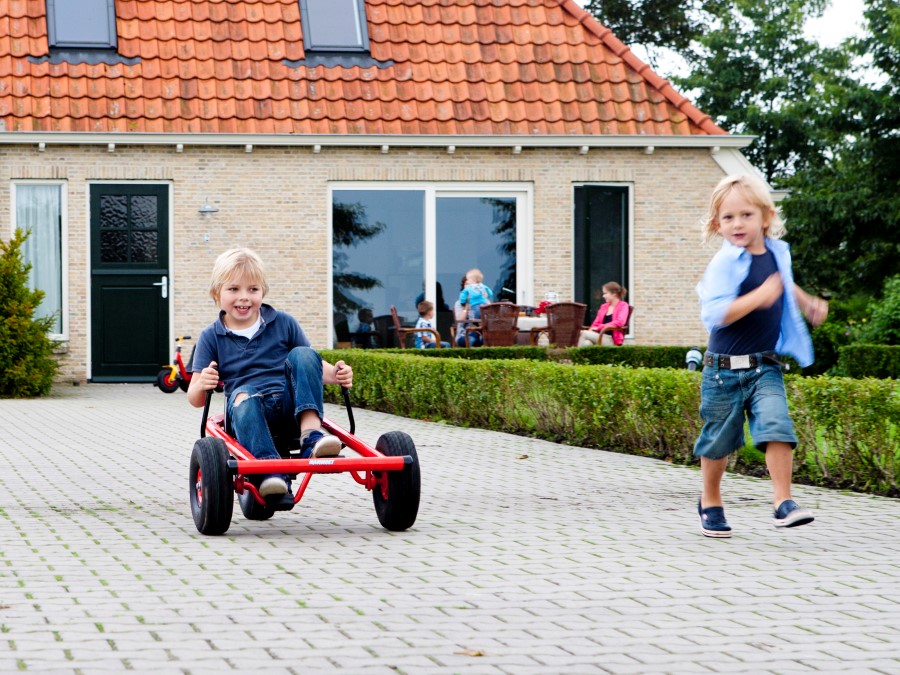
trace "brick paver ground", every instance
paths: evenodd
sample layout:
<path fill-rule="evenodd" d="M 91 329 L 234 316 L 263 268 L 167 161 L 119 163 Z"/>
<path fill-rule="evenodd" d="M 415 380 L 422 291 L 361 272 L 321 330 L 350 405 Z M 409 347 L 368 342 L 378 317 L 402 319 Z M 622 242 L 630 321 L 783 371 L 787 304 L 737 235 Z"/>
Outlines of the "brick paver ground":
<path fill-rule="evenodd" d="M 778 532 L 771 526 L 768 481 L 729 475 L 726 485 L 727 513 L 736 535 L 730 540 L 706 540 L 697 529 L 695 508 L 699 482 L 697 470 L 639 458 L 356 410 L 358 435 L 373 444 L 382 432 L 401 428 L 414 438 L 420 455 L 423 483 L 419 521 L 405 533 L 389 533 L 379 527 L 370 495 L 347 475 L 315 476 L 298 508 L 266 522 L 247 522 L 238 509 L 226 537 L 203 537 L 194 528 L 188 504 L 188 460 L 201 418 L 180 392 L 167 395 L 148 385 L 91 385 L 57 389 L 50 399 L 0 402 L 0 671 L 203 673 L 260 668 L 261 672 L 444 673 L 870 672 L 900 673 L 900 501 L 803 487 L 795 489 L 796 500 L 818 512 L 813 526 Z M 342 409 L 329 406 L 328 415 L 341 423 Z"/>

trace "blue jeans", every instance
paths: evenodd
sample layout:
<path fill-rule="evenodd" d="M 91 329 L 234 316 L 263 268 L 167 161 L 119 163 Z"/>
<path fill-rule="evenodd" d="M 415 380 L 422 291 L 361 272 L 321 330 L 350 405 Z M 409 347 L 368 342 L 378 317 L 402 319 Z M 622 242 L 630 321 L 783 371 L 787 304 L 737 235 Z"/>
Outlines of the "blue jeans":
<path fill-rule="evenodd" d="M 782 374 L 780 366 L 764 363 L 759 367 L 737 370 L 719 369 L 716 365 L 704 367 L 702 375 L 700 413 L 704 424 L 694 448 L 694 456 L 720 460 L 744 446 L 744 422 L 746 414 L 752 440 L 757 447 L 764 450 L 767 442 L 785 442 L 796 448 L 797 441 L 788 409 Z"/>
<path fill-rule="evenodd" d="M 239 387 L 230 394 L 226 407 L 226 414 L 236 439 L 258 459 L 277 459 L 282 456 L 278 453 L 276 438 L 285 441 L 299 436 L 298 416 L 305 410 L 316 410 L 321 420 L 323 413 L 322 361 L 318 353 L 308 347 L 296 347 L 288 355 L 285 361 L 285 380 L 282 392 L 263 395 L 250 385 Z M 249 396 L 239 404 L 235 406 L 235 398 L 242 393 Z"/>

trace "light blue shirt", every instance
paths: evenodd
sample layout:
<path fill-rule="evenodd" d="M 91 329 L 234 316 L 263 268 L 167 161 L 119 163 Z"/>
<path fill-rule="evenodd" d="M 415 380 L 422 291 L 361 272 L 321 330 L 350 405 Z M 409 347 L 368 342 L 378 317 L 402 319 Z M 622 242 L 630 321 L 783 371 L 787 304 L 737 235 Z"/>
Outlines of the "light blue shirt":
<path fill-rule="evenodd" d="M 702 280 L 696 287 L 701 303 L 701 319 L 709 333 L 717 326 L 724 325 L 724 318 L 728 308 L 737 298 L 740 286 L 749 273 L 752 255 L 746 248 L 733 245 L 725 239 L 722 246 L 708 265 Z M 781 240 L 765 237 L 766 248 L 773 253 L 784 287 L 785 310 L 782 314 L 780 332 L 776 352 L 792 356 L 803 368 L 811 365 L 814 360 L 812 341 L 795 296 L 789 245 Z"/>

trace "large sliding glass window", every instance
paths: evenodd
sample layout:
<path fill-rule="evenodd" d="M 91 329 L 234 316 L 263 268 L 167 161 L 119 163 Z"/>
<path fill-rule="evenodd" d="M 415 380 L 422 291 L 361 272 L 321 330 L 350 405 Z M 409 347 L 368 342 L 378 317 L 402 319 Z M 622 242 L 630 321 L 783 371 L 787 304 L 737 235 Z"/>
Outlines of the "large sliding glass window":
<path fill-rule="evenodd" d="M 626 287 L 630 286 L 629 205 L 629 188 L 625 186 L 593 185 L 575 186 L 575 225 L 574 229 L 575 245 L 575 301 L 588 304 L 588 318 L 592 321 L 603 302 L 602 287 L 607 282 L 614 281 Z"/>
<path fill-rule="evenodd" d="M 408 185 L 381 189 L 335 185 L 332 191 L 332 222 L 333 244 L 332 288 L 335 339 L 339 342 L 355 340 L 361 324 L 371 324 L 385 346 L 396 345 L 391 328 L 390 307 L 395 305 L 405 325 L 416 323 L 418 302 L 426 298 L 435 303 L 437 327 L 443 339 L 449 340 L 452 311 L 460 291 L 460 280 L 469 268 L 477 267 L 484 273 L 485 281 L 495 291 L 495 298 L 524 303 L 531 300 L 522 289 L 530 289 L 530 282 L 522 283 L 522 275 L 531 275 L 531 250 L 519 242 L 528 242 L 527 189 L 512 190 L 465 186 Z"/>
<path fill-rule="evenodd" d="M 32 289 L 40 289 L 46 294 L 36 313 L 38 317 L 55 316 L 54 334 L 62 335 L 64 330 L 63 291 L 64 286 L 62 205 L 63 195 L 62 184 L 17 183 L 13 185 L 14 217 L 13 227 L 30 232 L 23 247 L 23 260 L 31 265 L 29 285 Z"/>

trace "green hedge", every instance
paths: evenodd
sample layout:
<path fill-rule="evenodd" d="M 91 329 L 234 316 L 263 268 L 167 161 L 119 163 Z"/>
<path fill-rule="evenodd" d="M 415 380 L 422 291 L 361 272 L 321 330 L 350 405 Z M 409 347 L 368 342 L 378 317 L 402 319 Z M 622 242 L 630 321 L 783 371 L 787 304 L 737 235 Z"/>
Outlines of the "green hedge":
<path fill-rule="evenodd" d="M 881 345 L 856 343 L 846 346 L 840 347 L 838 351 L 838 368 L 841 374 L 854 378 L 864 378 L 868 377 L 897 379 L 900 375 L 900 346 L 892 345 Z"/>
<path fill-rule="evenodd" d="M 355 404 L 403 416 L 528 435 L 573 445 L 600 448 L 683 463 L 693 463 L 692 448 L 699 431 L 700 373 L 680 369 L 658 369 L 573 365 L 531 360 L 467 360 L 448 358 L 424 358 L 415 352 L 389 353 L 367 350 L 323 351 L 326 360 L 344 359 L 354 367 L 355 377 L 352 398 Z M 801 443 L 796 454 L 797 480 L 818 485 L 841 487 L 900 497 L 900 388 L 895 381 L 786 377 L 789 402 Z M 331 386 L 325 394 L 331 402 L 338 402 L 338 392 Z M 758 459 L 756 465 L 743 463 L 737 468 L 759 473 Z"/>

